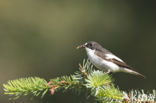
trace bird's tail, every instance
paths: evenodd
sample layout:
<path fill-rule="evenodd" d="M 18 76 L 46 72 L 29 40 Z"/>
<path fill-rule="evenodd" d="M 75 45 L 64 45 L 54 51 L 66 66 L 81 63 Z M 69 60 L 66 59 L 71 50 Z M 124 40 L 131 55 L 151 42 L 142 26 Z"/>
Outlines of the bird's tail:
<path fill-rule="evenodd" d="M 136 75 L 143 77 L 141 78 L 147 78 L 145 76 L 137 72 L 130 69 L 124 68 L 123 72 L 124 72 Z"/>

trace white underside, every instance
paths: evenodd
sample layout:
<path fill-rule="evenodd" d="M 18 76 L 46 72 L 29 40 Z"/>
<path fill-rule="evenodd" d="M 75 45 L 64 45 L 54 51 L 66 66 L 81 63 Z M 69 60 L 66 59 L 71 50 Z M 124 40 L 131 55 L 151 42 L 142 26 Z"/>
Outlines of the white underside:
<path fill-rule="evenodd" d="M 96 55 L 95 54 L 95 50 L 89 49 L 90 48 L 85 48 L 89 59 L 93 65 L 94 65 L 99 69 L 104 71 L 113 72 L 118 72 L 123 70 L 117 65 L 111 62 L 107 61 Z M 108 54 L 107 57 L 110 58 L 114 58 L 120 61 L 122 61 L 122 60 L 114 55 L 110 54 Z"/>

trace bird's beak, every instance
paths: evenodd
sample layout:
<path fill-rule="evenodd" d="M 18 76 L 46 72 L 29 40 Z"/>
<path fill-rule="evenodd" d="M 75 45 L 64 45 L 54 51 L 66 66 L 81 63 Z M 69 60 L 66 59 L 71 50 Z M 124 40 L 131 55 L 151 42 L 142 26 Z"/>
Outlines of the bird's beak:
<path fill-rule="evenodd" d="M 84 43 L 83 45 L 80 45 L 75 48 L 77 49 L 84 48 L 85 47 Z"/>

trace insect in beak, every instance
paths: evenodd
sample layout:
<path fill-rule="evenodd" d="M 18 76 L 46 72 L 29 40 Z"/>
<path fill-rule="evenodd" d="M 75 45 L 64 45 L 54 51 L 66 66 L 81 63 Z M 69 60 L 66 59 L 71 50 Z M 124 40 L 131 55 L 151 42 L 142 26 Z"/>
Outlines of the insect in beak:
<path fill-rule="evenodd" d="M 84 43 L 83 45 L 80 45 L 75 48 L 77 49 L 84 48 L 85 47 Z"/>

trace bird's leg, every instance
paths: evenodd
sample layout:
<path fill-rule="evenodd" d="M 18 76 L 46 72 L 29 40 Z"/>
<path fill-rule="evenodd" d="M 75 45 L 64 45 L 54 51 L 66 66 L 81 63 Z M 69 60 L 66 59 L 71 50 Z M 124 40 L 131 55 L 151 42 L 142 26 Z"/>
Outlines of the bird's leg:
<path fill-rule="evenodd" d="M 112 72 L 108 69 L 106 73 L 108 74 Z"/>

